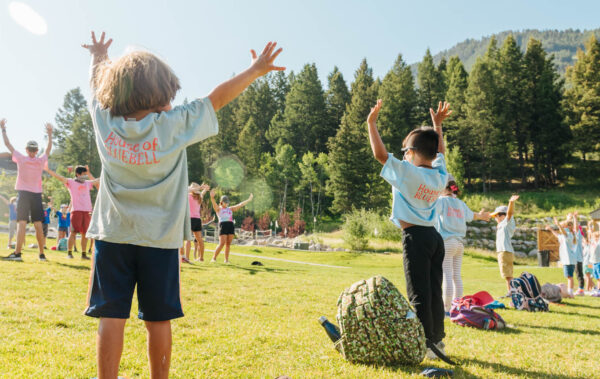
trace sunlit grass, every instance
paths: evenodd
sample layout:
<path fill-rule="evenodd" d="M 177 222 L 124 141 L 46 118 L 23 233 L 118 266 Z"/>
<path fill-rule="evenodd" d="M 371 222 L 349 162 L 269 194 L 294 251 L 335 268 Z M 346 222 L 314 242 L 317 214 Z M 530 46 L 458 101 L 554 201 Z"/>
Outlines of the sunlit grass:
<path fill-rule="evenodd" d="M 303 252 L 272 248 L 234 247 L 233 251 L 245 254 L 351 267 L 351 269 L 335 269 L 236 256 L 232 256 L 232 265 L 204 263 L 184 266 L 182 273 L 182 295 L 186 317 L 173 321 L 174 339 L 171 378 L 273 378 L 279 375 L 288 375 L 292 378 L 391 378 L 415 377 L 427 366 L 450 367 L 439 362 L 427 361 L 417 367 L 380 368 L 347 363 L 334 349 L 316 320 L 321 314 L 335 320 L 337 298 L 342 290 L 354 282 L 378 274 L 384 275 L 404 292 L 401 254 Z M 0 261 L 0 378 L 89 378 L 95 375 L 95 340 L 97 320 L 83 316 L 90 263 L 78 259 L 67 260 L 64 253 L 48 252 L 49 263 L 38 262 L 36 253 L 29 249 L 25 251 L 23 263 Z M 587 297 L 566 301 L 564 306 L 551 306 L 551 313 L 538 314 L 508 310 L 499 311 L 512 328 L 504 332 L 489 332 L 459 327 L 446 321 L 447 353 L 463 364 L 455 369 L 455 378 L 574 378 L 593 377 L 597 371 L 596 353 L 600 345 L 597 324 L 600 317 L 600 299 Z M 465 258 L 463 273 L 466 294 L 484 289 L 497 296 L 506 292 L 496 264 L 487 252 L 469 250 Z M 120 373 L 132 378 L 148 378 L 144 326 L 135 316 L 138 307 L 134 298 L 132 317 L 126 327 L 126 340 Z M 535 268 L 516 266 L 516 273 L 526 270 L 535 273 L 542 283 L 563 281 L 561 270 L 557 268 Z M 0 247 L 6 243 L 6 235 L 0 235 Z M 254 260 L 260 260 L 264 266 L 249 265 Z"/>

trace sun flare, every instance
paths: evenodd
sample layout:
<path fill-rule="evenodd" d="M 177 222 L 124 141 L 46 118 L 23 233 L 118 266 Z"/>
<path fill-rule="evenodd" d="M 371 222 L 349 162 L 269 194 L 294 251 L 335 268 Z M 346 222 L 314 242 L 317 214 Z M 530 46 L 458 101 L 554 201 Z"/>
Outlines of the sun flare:
<path fill-rule="evenodd" d="M 28 5 L 24 3 L 13 1 L 8 6 L 10 14 L 14 21 L 21 26 L 30 32 L 37 35 L 43 35 L 47 33 L 47 24 L 43 17 Z"/>

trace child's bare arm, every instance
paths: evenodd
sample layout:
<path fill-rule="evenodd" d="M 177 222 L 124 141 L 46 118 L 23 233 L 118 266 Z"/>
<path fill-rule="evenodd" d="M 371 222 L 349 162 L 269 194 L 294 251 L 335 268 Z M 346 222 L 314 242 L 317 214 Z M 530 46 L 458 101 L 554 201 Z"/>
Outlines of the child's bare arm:
<path fill-rule="evenodd" d="M 214 196 L 215 198 L 215 191 L 214 189 L 210 191 L 210 197 L 213 208 L 216 214 L 217 212 L 217 215 L 219 211 L 219 207 L 216 202 Z"/>
<path fill-rule="evenodd" d="M 0 127 L 2 130 L 3 140 L 5 145 L 10 152 L 11 156 L 14 152 L 14 148 L 10 142 L 7 135 L 6 130 L 6 119 L 2 119 L 1 121 L 0 119 Z"/>
<path fill-rule="evenodd" d="M 64 177 L 58 174 L 52 170 L 46 165 L 44 169 L 45 169 L 45 171 L 53 177 L 57 179 L 66 185 L 67 183 L 67 179 Z"/>
<path fill-rule="evenodd" d="M 558 222 L 557 218 L 555 217 L 553 217 L 553 221 L 554 223 L 557 227 L 559 231 L 559 234 L 565 235 L 566 234 L 563 229 Z"/>
<path fill-rule="evenodd" d="M 95 34 L 92 30 L 91 34 L 92 40 L 92 44 L 82 44 L 81 46 L 89 51 L 92 56 L 92 60 L 90 68 L 90 79 L 91 87 L 94 88 L 95 86 L 95 79 L 97 68 L 101 63 L 108 59 L 108 50 L 113 40 L 109 39 L 106 43 L 104 42 L 105 36 L 105 32 L 102 32 L 101 36 L 100 41 L 97 41 Z"/>
<path fill-rule="evenodd" d="M 231 210 L 234 211 L 235 211 L 243 207 L 249 203 L 253 198 L 253 194 L 250 194 L 249 198 L 246 200 L 238 204 L 231 207 Z"/>
<path fill-rule="evenodd" d="M 382 140 L 379 134 L 376 123 L 378 116 L 380 110 L 382 106 L 382 101 L 383 100 L 379 99 L 374 107 L 372 107 L 367 119 L 369 137 L 371 146 L 375 159 L 381 163 L 382 165 L 386 163 L 388 158 L 388 153 Z"/>
<path fill-rule="evenodd" d="M 433 124 L 435 130 L 439 136 L 438 148 L 438 152 L 445 155 L 445 144 L 443 136 L 442 128 L 442 124 L 445 119 L 452 114 L 452 110 L 450 110 L 450 104 L 444 101 L 443 104 L 440 100 L 437 111 L 435 113 L 431 107 L 430 112 Z"/>
<path fill-rule="evenodd" d="M 216 111 L 225 106 L 239 95 L 255 80 L 271 71 L 283 71 L 286 67 L 275 66 L 274 61 L 281 52 L 281 48 L 275 50 L 276 42 L 269 42 L 265 47 L 262 53 L 258 57 L 254 50 L 251 50 L 252 60 L 250 67 L 232 78 L 222 83 L 212 90 L 208 97 L 210 99 L 214 109 Z"/>
<path fill-rule="evenodd" d="M 489 221 L 491 216 L 489 212 L 485 211 L 485 209 L 481 209 L 480 212 L 476 213 L 474 213 L 474 217 L 472 217 L 476 220 L 480 220 Z"/>
<path fill-rule="evenodd" d="M 559 235 L 559 234 L 555 232 L 553 228 L 549 225 L 547 225 L 546 228 L 546 230 L 551 232 L 557 239 Z M 559 229 L 560 231 L 560 228 Z"/>
<path fill-rule="evenodd" d="M 514 213 L 515 202 L 519 199 L 519 195 L 514 195 L 510 197 L 509 203 L 506 217 L 508 221 L 509 220 L 513 217 Z"/>
<path fill-rule="evenodd" d="M 47 146 L 45 152 L 46 157 L 49 157 L 52 149 L 52 138 L 53 128 L 52 124 L 48 123 L 46 123 L 45 126 L 48 138 L 48 141 Z"/>

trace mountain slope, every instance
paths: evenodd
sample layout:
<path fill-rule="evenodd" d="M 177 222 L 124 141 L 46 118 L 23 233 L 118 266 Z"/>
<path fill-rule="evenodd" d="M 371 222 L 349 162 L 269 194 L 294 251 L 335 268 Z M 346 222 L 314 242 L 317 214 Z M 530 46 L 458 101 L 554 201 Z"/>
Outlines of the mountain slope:
<path fill-rule="evenodd" d="M 512 34 L 523 51 L 525 51 L 528 42 L 531 37 L 541 41 L 545 50 L 549 53 L 555 55 L 555 59 L 557 70 L 562 74 L 564 74 L 566 67 L 573 64 L 575 55 L 578 48 L 583 48 L 585 43 L 593 33 L 600 40 L 600 28 L 591 30 L 575 30 L 571 29 L 559 31 L 560 30 L 542 30 L 530 29 L 519 31 L 505 31 L 478 39 L 468 39 L 434 55 L 434 60 L 437 65 L 443 56 L 447 58 L 457 55 L 461 59 L 467 70 L 469 70 L 475 62 L 477 58 L 485 53 L 492 36 L 496 37 L 499 48 L 508 35 Z M 410 66 L 415 74 L 418 62 Z"/>

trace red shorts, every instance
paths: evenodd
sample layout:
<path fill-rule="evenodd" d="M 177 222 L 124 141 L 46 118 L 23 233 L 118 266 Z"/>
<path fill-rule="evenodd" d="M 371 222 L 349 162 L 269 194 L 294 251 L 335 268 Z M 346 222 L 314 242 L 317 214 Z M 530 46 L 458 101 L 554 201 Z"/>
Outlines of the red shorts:
<path fill-rule="evenodd" d="M 91 213 L 86 211 L 73 211 L 71 214 L 71 228 L 74 233 L 78 233 L 85 234 L 87 231 L 90 223 L 91 217 Z"/>

